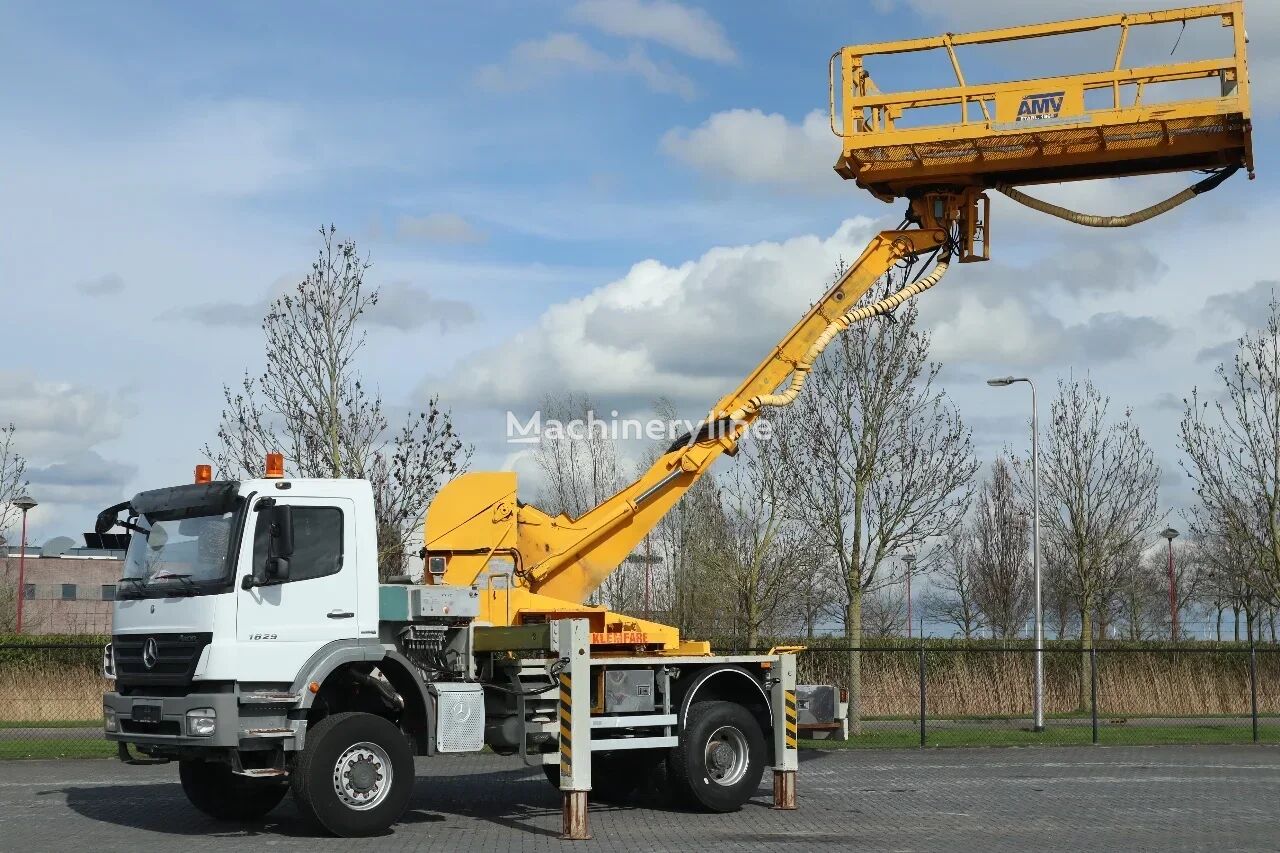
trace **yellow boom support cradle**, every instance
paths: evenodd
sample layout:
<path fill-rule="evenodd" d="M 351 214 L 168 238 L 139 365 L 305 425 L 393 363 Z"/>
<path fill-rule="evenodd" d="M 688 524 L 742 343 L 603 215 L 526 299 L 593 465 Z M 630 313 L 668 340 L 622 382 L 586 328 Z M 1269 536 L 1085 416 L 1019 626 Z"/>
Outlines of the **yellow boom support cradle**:
<path fill-rule="evenodd" d="M 877 44 L 848 46 L 832 55 L 829 66 L 831 128 L 844 144 L 835 171 L 886 201 L 914 195 L 925 188 L 1020 185 L 1235 166 L 1253 167 L 1243 2 L 1234 2 L 1166 11 L 1115 15 Z M 956 48 L 1030 39 L 1041 40 L 1106 29 L 1116 30 L 1116 50 L 1111 70 L 990 84 L 967 84 Z M 1129 33 L 1137 27 L 1191 21 L 1216 17 L 1233 32 L 1231 57 L 1133 68 L 1125 64 Z M 945 50 L 956 81 L 944 88 L 894 93 L 879 90 L 864 66 L 867 57 Z M 1160 86 L 1216 77 L 1221 96 L 1161 100 Z M 954 108 L 954 120 L 943 124 L 913 125 L 916 110 Z M 1157 103 L 1146 102 L 1155 91 Z"/>
<path fill-rule="evenodd" d="M 801 392 L 810 369 L 828 343 L 850 325 L 887 312 L 939 282 L 953 262 L 983 261 L 989 257 L 987 188 L 995 188 L 1024 204 L 1086 226 L 1123 227 L 1146 221 L 1218 185 L 1239 167 L 1253 171 L 1242 2 L 1173 11 L 1114 16 L 842 49 L 831 57 L 832 130 L 837 119 L 835 68 L 839 63 L 843 149 L 835 170 L 882 199 L 908 198 L 907 227 L 879 233 L 858 259 L 734 391 L 716 403 L 700 429 L 678 441 L 632 484 L 577 518 L 549 514 L 518 500 L 515 473 L 465 473 L 444 486 L 428 510 L 424 536 L 430 582 L 481 586 L 481 618 L 503 627 L 584 615 L 591 621 L 593 645 L 625 651 L 641 648 L 668 654 L 707 653 L 707 644 L 682 642 L 676 629 L 584 603 L 722 453 L 733 453 L 744 431 L 766 408 L 788 406 Z M 967 85 L 954 50 L 958 46 L 1077 33 L 1111 27 L 1119 28 L 1114 67 L 1105 72 L 986 85 Z M 1199 169 L 1220 170 L 1170 199 L 1127 216 L 1100 217 L 1078 214 L 1022 194 L 1013 185 Z M 1215 17 L 1234 30 L 1234 55 L 1227 59 L 1127 69 L 1123 63 L 1128 34 L 1132 27 Z M 862 64 L 867 55 L 946 49 L 957 78 L 955 87 L 887 95 L 875 87 Z M 1147 86 L 1209 77 L 1221 80 L 1221 97 L 1143 104 Z M 930 258 L 937 261 L 932 271 L 876 303 L 857 305 L 873 284 L 898 264 L 912 265 Z M 901 120 L 913 108 L 955 105 L 958 119 L 950 124 L 908 128 Z M 1101 89 L 1111 94 L 1108 105 L 1090 109 L 1091 93 Z"/>

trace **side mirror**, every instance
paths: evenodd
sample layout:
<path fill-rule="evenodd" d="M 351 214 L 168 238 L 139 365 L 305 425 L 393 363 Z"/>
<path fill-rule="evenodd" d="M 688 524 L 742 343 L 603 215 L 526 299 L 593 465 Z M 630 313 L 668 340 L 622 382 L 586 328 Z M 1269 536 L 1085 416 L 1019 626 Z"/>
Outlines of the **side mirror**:
<path fill-rule="evenodd" d="M 94 524 L 94 532 L 100 535 L 107 533 L 116 526 L 118 517 L 116 512 L 109 509 L 99 513 Z"/>
<path fill-rule="evenodd" d="M 271 508 L 271 519 L 270 538 L 266 571 L 270 579 L 281 581 L 287 580 L 289 575 L 289 561 L 294 549 L 294 531 L 291 505 L 277 504 Z"/>

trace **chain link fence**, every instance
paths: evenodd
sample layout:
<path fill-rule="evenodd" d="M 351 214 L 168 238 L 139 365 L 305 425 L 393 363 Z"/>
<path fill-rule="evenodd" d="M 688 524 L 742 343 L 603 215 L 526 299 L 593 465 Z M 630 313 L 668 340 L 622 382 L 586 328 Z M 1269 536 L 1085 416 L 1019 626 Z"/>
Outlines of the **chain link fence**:
<path fill-rule="evenodd" d="M 1027 645 L 1002 647 L 993 644 L 927 641 L 848 647 L 832 646 L 808 648 L 798 656 L 801 683 L 835 685 L 847 690 L 850 663 L 857 667 L 860 688 L 849 698 L 849 740 L 835 733 L 809 744 L 824 747 L 918 747 L 1098 744 L 1106 745 L 1280 743 L 1280 645 L 1220 644 L 1102 646 L 1088 652 L 1061 642 L 1044 649 L 1044 731 L 1035 731 L 1032 714 L 1034 651 Z M 115 754 L 101 732 L 101 696 L 111 685 L 101 674 L 101 654 L 107 638 L 18 637 L 0 641 L 0 758 L 84 757 Z"/>
<path fill-rule="evenodd" d="M 1280 742 L 1280 647 L 1209 645 L 1065 648 L 1063 643 L 1044 650 L 1043 730 L 1036 730 L 1033 713 L 1034 649 L 1027 647 L 995 647 L 950 643 L 938 644 L 816 648 L 800 653 L 799 674 L 801 683 L 840 685 L 849 699 L 849 740 L 829 737 L 812 745 L 830 747 L 1203 744 Z M 858 674 L 859 690 L 849 690 L 851 661 Z"/>
<path fill-rule="evenodd" d="M 103 737 L 101 720 L 102 694 L 110 689 L 111 682 L 102 676 L 102 655 L 107 638 L 21 636 L 0 641 L 0 758 L 93 757 L 115 755 L 115 749 Z"/>

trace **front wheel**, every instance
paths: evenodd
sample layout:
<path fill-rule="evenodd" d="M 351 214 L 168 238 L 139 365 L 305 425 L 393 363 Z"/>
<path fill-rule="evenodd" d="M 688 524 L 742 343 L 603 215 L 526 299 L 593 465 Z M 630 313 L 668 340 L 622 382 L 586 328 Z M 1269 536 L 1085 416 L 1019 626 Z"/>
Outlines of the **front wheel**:
<path fill-rule="evenodd" d="M 713 812 L 735 812 L 757 791 L 763 774 L 766 751 L 764 738 L 759 723 L 747 709 L 733 702 L 710 701 L 695 703 L 689 710 L 678 743 L 668 755 L 668 775 L 676 796 L 690 806 Z"/>
<path fill-rule="evenodd" d="M 228 764 L 195 760 L 184 760 L 179 763 L 179 777 L 185 795 L 194 807 L 218 821 L 251 821 L 263 817 L 281 802 L 289 787 L 281 782 L 235 775 Z"/>
<path fill-rule="evenodd" d="M 343 837 L 359 837 L 382 833 L 404 813 L 411 795 L 415 776 L 412 750 L 404 734 L 387 719 L 368 713 L 350 712 L 328 716 L 308 732 L 306 747 L 296 762 L 292 775 L 294 797 L 301 811 L 330 833 Z"/>

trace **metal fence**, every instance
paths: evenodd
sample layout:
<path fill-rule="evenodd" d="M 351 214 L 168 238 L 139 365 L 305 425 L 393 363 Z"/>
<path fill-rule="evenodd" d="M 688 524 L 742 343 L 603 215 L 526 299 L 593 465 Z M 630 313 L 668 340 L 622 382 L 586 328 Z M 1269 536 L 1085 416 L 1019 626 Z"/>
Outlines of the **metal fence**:
<path fill-rule="evenodd" d="M 1045 731 L 1032 731 L 1033 650 L 1026 646 L 1007 647 L 952 642 L 915 645 L 810 648 L 799 654 L 800 681 L 846 687 L 851 658 L 860 670 L 860 687 L 850 701 L 851 735 L 848 741 L 826 740 L 812 745 L 856 747 L 987 746 L 1046 744 L 1171 744 L 1280 743 L 1280 646 L 1188 643 L 1176 646 L 1105 647 L 1083 652 L 1064 643 L 1045 649 Z M 101 733 L 101 696 L 111 685 L 101 674 L 102 643 L 77 641 L 39 643 L 27 637 L 18 642 L 0 641 L 0 758 L 114 755 Z"/>
<path fill-rule="evenodd" d="M 114 748 L 103 738 L 101 720 L 102 694 L 110 688 L 110 682 L 101 675 L 103 643 L 98 641 L 30 642 L 24 638 L 20 641 L 0 642 L 0 758 L 88 757 L 114 755 Z"/>
<path fill-rule="evenodd" d="M 1044 730 L 1033 728 L 1034 649 L 950 645 L 810 649 L 800 654 L 800 681 L 848 686 L 851 659 L 857 664 L 859 689 L 851 691 L 849 741 L 831 746 L 995 746 L 999 745 L 1280 743 L 1280 647 L 1200 645 L 1079 648 L 1044 649 Z"/>

